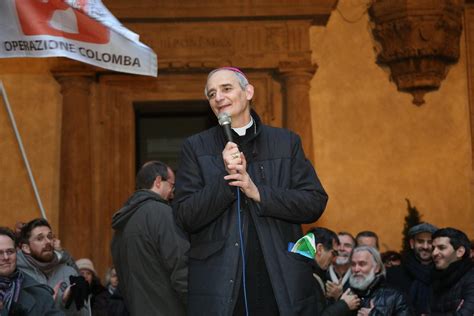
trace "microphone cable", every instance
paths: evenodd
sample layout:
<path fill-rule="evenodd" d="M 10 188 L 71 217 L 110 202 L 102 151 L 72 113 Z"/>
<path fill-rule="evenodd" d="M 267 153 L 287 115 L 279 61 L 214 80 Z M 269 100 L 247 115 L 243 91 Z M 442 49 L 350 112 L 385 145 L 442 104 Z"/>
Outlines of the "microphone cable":
<path fill-rule="evenodd" d="M 246 316 L 249 316 L 248 305 L 247 297 L 246 278 L 246 272 L 245 247 L 244 246 L 243 235 L 241 217 L 241 209 L 240 205 L 241 203 L 240 188 L 238 187 L 236 188 L 237 192 L 237 207 L 238 227 L 240 240 L 240 244 L 242 263 L 242 285 L 243 289 L 244 301 Z"/>

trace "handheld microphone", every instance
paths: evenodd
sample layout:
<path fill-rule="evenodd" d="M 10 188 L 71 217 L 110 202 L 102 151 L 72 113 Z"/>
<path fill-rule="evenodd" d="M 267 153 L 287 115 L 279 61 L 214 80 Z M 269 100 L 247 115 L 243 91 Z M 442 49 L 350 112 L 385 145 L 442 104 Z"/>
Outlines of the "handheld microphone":
<path fill-rule="evenodd" d="M 249 315 L 248 308 L 247 290 L 246 279 L 246 258 L 243 235 L 243 231 L 241 215 L 241 206 L 240 188 L 236 186 L 237 206 L 237 212 L 236 210 L 238 221 L 238 231 L 240 242 L 241 247 L 240 248 L 242 264 L 242 284 L 244 295 L 245 315 L 247 316 Z M 231 117 L 228 113 L 224 112 L 218 115 L 218 122 L 222 127 L 226 137 L 229 142 L 233 142 L 233 139 L 231 127 Z"/>
<path fill-rule="evenodd" d="M 218 115 L 218 121 L 219 123 L 222 127 L 226 137 L 229 142 L 233 142 L 233 139 L 231 127 L 231 117 L 228 113 L 224 112 Z"/>

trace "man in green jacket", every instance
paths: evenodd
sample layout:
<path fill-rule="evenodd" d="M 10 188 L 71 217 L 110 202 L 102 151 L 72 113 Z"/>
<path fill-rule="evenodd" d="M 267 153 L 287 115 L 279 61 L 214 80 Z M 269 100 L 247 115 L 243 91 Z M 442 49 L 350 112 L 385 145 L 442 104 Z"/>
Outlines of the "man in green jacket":
<path fill-rule="evenodd" d="M 189 248 L 189 243 L 185 235 L 177 226 L 174 221 L 172 210 L 167 201 L 173 197 L 174 181 L 174 172 L 162 162 L 156 161 L 151 161 L 144 164 L 137 175 L 137 190 L 113 217 L 112 226 L 115 231 L 111 246 L 113 259 L 119 280 L 119 289 L 124 298 L 125 304 L 131 315 L 171 315 L 176 316 L 185 315 L 185 305 L 187 290 L 187 252 Z"/>

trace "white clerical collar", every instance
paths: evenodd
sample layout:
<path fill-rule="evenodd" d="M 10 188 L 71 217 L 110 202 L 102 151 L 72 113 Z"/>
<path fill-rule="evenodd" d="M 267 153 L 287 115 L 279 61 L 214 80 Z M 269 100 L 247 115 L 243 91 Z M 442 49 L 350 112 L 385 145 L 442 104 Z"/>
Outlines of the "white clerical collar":
<path fill-rule="evenodd" d="M 252 116 L 250 122 L 246 125 L 242 127 L 236 128 L 231 128 L 240 136 L 244 136 L 246 134 L 246 130 L 253 125 L 254 121 Z"/>

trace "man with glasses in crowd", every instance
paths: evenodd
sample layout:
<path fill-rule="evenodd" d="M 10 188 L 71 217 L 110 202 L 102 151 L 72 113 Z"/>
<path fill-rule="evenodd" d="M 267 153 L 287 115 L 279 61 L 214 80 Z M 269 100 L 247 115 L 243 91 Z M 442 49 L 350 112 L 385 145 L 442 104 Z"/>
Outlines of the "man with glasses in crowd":
<path fill-rule="evenodd" d="M 327 298 L 328 294 L 325 284 L 327 281 L 327 270 L 333 261 L 338 255 L 339 242 L 338 235 L 331 230 L 321 227 L 309 229 L 309 233 L 313 233 L 315 240 L 315 254 L 313 268 L 313 276 L 316 281 L 316 293 L 317 315 L 338 316 L 351 315 L 354 311 L 358 309 L 361 300 L 355 295 L 351 293 L 349 289 L 346 290 L 334 300 L 330 300 Z M 300 256 L 299 254 L 295 254 L 295 256 Z"/>
<path fill-rule="evenodd" d="M 28 315 L 32 316 L 53 315 L 64 315 L 54 305 L 52 289 L 45 285 L 38 283 L 30 276 L 17 269 L 16 239 L 13 232 L 6 228 L 0 227 L 0 315 Z"/>
<path fill-rule="evenodd" d="M 177 226 L 174 221 L 172 209 L 169 205 L 169 200 L 173 198 L 174 180 L 174 172 L 164 163 L 157 161 L 151 161 L 144 164 L 137 174 L 137 190 L 113 217 L 112 226 L 115 231 L 111 246 L 113 260 L 119 280 L 118 287 L 124 298 L 125 304 L 131 315 L 185 315 L 185 302 L 187 291 L 187 252 L 189 248 L 189 243 L 185 235 Z"/>

